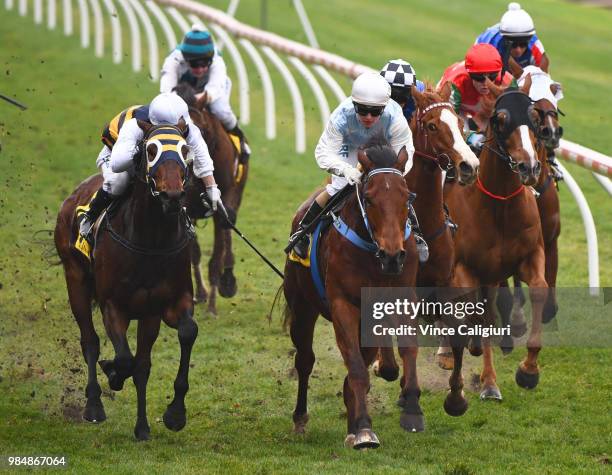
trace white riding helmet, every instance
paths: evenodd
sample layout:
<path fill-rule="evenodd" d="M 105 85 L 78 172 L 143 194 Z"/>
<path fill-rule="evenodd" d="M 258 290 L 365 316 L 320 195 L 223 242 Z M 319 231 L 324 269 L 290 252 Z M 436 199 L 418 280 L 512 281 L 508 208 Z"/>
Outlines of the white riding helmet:
<path fill-rule="evenodd" d="M 183 118 L 186 122 L 188 119 L 188 107 L 184 100 L 174 93 L 161 93 L 152 100 L 149 106 L 149 120 L 154 125 L 166 124 L 175 125 L 179 122 L 180 118 Z"/>
<path fill-rule="evenodd" d="M 508 10 L 502 17 L 500 23 L 500 32 L 503 36 L 510 37 L 523 37 L 530 36 L 535 34 L 535 27 L 532 19 L 526 11 L 522 9 L 519 3 L 512 2 L 508 4 Z"/>
<path fill-rule="evenodd" d="M 389 101 L 391 94 L 391 88 L 387 81 L 377 72 L 365 72 L 356 78 L 353 84 L 351 98 L 353 102 L 360 104 L 371 106 L 385 106 Z"/>

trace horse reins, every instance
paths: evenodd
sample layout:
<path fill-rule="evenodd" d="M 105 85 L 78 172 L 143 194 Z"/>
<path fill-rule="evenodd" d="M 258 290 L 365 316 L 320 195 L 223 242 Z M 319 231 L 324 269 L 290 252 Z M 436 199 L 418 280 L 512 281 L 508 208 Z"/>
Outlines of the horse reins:
<path fill-rule="evenodd" d="M 428 135 L 423 123 L 424 116 L 432 110 L 441 107 L 450 109 L 452 111 L 454 106 L 449 102 L 437 102 L 429 105 L 421 111 L 417 109 L 417 116 L 416 120 L 418 129 L 420 130 L 425 138 L 423 149 L 427 150 L 429 146 Z M 438 165 L 442 171 L 449 171 L 453 166 L 451 161 L 447 154 L 443 153 L 438 153 L 432 144 L 431 148 L 435 156 L 415 149 L 414 154 L 432 161 Z M 443 167 L 440 162 L 440 158 L 445 158 L 447 159 L 447 163 L 446 167 Z"/>

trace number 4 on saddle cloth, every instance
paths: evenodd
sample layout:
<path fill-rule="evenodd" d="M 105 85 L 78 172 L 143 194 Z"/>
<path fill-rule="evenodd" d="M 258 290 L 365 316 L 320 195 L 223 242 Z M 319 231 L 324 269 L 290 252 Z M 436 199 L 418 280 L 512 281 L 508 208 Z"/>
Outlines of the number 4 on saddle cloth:
<path fill-rule="evenodd" d="M 87 260 L 91 262 L 93 250 L 93 246 L 95 242 L 100 225 L 108 210 L 104 210 L 93 225 L 93 228 L 91 234 L 92 238 L 91 243 L 89 241 L 79 234 L 79 230 L 77 225 L 74 245 L 75 249 L 83 255 Z M 79 224 L 81 215 L 89 211 L 91 203 L 98 193 L 96 191 L 92 196 L 84 205 L 77 206 L 75 210 L 75 221 Z M 110 207 L 115 207 L 118 203 L 114 202 Z M 123 201 L 120 198 L 117 202 Z"/>

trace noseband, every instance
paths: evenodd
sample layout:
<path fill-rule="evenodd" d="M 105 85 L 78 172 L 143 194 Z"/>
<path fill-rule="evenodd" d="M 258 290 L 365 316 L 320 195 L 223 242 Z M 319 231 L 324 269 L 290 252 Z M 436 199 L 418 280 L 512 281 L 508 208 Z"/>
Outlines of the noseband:
<path fill-rule="evenodd" d="M 429 144 L 427 131 L 423 124 L 423 119 L 426 114 L 437 108 L 446 108 L 454 112 L 453 105 L 449 102 L 437 102 L 429 105 L 419 112 L 416 120 L 418 129 L 425 138 L 423 149 L 427 150 Z M 450 171 L 454 166 L 448 154 L 444 153 L 439 153 L 432 144 L 431 146 L 434 155 L 430 155 L 426 153 L 415 150 L 415 154 L 422 157 L 430 160 L 437 164 L 442 171 Z M 444 167 L 441 162 L 442 158 L 446 161 L 446 165 Z"/>

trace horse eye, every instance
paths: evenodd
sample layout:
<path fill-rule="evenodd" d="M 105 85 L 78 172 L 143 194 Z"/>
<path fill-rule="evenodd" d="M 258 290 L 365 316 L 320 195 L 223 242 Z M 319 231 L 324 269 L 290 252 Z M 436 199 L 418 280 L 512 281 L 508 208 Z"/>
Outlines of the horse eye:
<path fill-rule="evenodd" d="M 429 123 L 428 122 L 427 127 L 430 131 L 436 131 L 437 129 L 436 125 L 433 123 Z"/>

